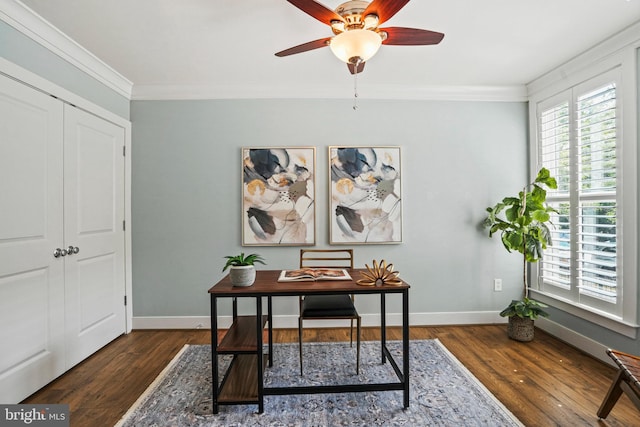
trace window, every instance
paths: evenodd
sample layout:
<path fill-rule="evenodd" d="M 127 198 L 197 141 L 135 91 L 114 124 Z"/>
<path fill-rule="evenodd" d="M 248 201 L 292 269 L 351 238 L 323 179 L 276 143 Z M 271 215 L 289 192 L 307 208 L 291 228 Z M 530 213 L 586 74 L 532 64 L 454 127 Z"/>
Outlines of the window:
<path fill-rule="evenodd" d="M 555 226 L 551 228 L 553 244 L 547 249 L 534 274 L 539 291 L 581 307 L 622 319 L 623 315 L 622 227 L 620 206 L 622 202 L 621 170 L 622 164 L 620 160 L 622 110 L 618 101 L 619 73 L 612 71 L 539 103 L 536 113 L 538 167 L 547 167 L 558 182 L 558 188 L 547 192 L 547 202 L 557 210 L 552 219 Z"/>

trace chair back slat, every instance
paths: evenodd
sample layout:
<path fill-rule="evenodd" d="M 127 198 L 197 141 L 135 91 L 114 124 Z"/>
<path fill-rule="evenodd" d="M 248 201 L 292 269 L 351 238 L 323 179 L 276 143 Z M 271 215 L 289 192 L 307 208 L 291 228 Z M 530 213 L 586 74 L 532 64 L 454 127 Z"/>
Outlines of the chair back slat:
<path fill-rule="evenodd" d="M 353 249 L 331 249 L 327 250 L 313 249 L 300 249 L 300 259 L 299 268 L 348 268 L 353 269 L 354 265 L 353 258 Z"/>
<path fill-rule="evenodd" d="M 620 369 L 624 371 L 630 382 L 635 387 L 637 392 L 640 392 L 640 357 L 619 351 L 610 349 L 607 352 L 619 367 Z"/>

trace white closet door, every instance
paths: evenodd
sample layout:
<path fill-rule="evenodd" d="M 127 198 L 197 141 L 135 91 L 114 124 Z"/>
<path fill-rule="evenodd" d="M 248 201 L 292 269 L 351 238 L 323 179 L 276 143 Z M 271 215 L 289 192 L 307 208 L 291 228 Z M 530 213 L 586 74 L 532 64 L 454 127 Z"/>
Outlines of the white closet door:
<path fill-rule="evenodd" d="M 78 253 L 68 254 L 65 258 L 65 281 L 67 348 L 67 369 L 79 362 L 124 332 L 126 325 L 124 300 L 125 292 L 124 250 L 125 246 L 123 226 L 124 214 L 124 129 L 111 123 L 71 106 L 65 105 L 64 146 L 64 239 L 66 248 L 78 248 Z"/>
<path fill-rule="evenodd" d="M 65 371 L 64 354 L 64 257 L 54 258 L 54 249 L 62 246 L 63 156 L 62 148 L 63 126 L 63 109 L 62 102 L 0 75 L 0 348 L 0 403 L 17 403 Z"/>

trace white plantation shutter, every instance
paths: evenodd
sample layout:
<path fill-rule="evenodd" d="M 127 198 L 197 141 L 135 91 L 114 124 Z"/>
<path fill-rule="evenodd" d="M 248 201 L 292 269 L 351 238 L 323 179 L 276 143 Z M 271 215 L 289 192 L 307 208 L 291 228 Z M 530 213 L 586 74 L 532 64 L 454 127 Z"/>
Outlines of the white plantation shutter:
<path fill-rule="evenodd" d="M 544 256 L 538 267 L 538 288 L 544 291 L 583 305 L 615 314 L 620 312 L 619 262 L 620 248 L 618 244 L 618 186 L 617 177 L 621 176 L 618 170 L 617 152 L 620 115 L 616 101 L 616 80 L 612 80 L 588 89 L 574 88 L 557 96 L 538 109 L 538 149 L 540 165 L 546 167 L 558 182 L 558 188 L 547 192 L 547 202 L 559 212 L 552 215 L 553 225 L 551 229 L 553 244 L 545 251 Z"/>
<path fill-rule="evenodd" d="M 544 251 L 543 261 L 540 261 L 541 278 L 546 285 L 555 286 L 567 290 L 571 290 L 571 273 L 570 228 L 569 203 L 548 203 L 557 210 L 560 214 L 552 214 L 552 221 L 555 226 L 551 228 L 551 235 L 553 244 Z"/>
<path fill-rule="evenodd" d="M 617 215 L 616 192 L 617 185 L 616 148 L 617 133 L 616 96 L 616 88 L 614 84 L 609 84 L 578 97 L 577 104 L 578 176 L 579 209 L 578 214 L 578 284 L 581 293 L 615 303 L 617 298 L 617 275 L 616 271 L 617 247 Z"/>
<path fill-rule="evenodd" d="M 552 214 L 552 222 L 555 226 L 550 228 L 553 245 L 548 247 L 540 264 L 541 278 L 547 285 L 559 287 L 565 290 L 571 290 L 570 218 L 569 213 L 570 165 L 570 124 L 569 101 L 564 101 L 543 111 L 540 118 L 540 149 L 543 166 L 547 168 L 558 183 L 558 190 L 548 190 L 547 195 L 549 204 L 557 210 L 559 214 Z"/>
<path fill-rule="evenodd" d="M 549 190 L 552 194 L 568 196 L 570 180 L 570 126 L 569 103 L 564 102 L 541 113 L 540 127 L 541 131 L 541 147 L 542 161 L 544 165 L 550 172 L 553 177 L 557 180 L 558 186 L 557 190 Z"/>

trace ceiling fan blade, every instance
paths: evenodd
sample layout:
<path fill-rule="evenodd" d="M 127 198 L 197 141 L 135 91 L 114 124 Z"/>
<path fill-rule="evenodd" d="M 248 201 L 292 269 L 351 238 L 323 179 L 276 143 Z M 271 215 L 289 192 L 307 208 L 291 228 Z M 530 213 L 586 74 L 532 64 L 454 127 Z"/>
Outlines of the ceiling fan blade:
<path fill-rule="evenodd" d="M 336 20 L 344 22 L 343 17 L 339 15 L 334 11 L 319 3 L 313 0 L 286 0 L 290 3 L 309 15 L 322 22 L 330 26 L 332 20 Z"/>
<path fill-rule="evenodd" d="M 276 53 L 275 56 L 282 57 L 300 53 L 328 46 L 328 45 L 332 37 L 327 37 L 325 38 L 316 40 L 309 42 L 296 46 L 290 48 Z"/>
<path fill-rule="evenodd" d="M 409 2 L 409 0 L 373 0 L 368 6 L 363 13 L 363 17 L 370 14 L 374 14 L 378 16 L 379 20 L 378 24 L 385 22 L 395 15 L 395 14 Z"/>
<path fill-rule="evenodd" d="M 432 45 L 440 43 L 445 34 L 427 30 L 399 27 L 379 28 L 379 30 L 387 33 L 387 38 L 381 43 L 387 45 Z"/>
<path fill-rule="evenodd" d="M 355 74 L 360 73 L 364 70 L 365 62 L 359 62 L 357 66 L 356 65 L 351 63 L 347 63 L 347 66 L 351 74 Z"/>

